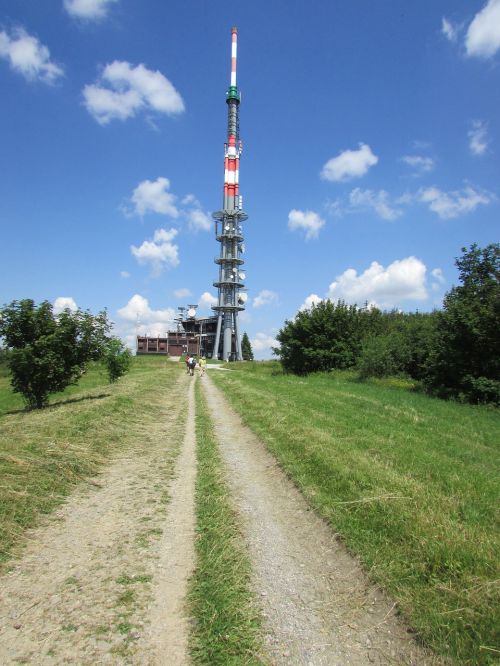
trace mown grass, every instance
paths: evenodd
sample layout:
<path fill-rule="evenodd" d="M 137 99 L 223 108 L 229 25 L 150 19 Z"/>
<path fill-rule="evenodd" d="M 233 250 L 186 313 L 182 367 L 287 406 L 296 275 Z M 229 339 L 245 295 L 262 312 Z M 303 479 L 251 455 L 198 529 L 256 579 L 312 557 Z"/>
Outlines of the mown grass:
<path fill-rule="evenodd" d="M 386 382 L 362 383 L 345 374 L 318 374 L 303 378 L 282 374 L 277 363 L 232 364 L 232 372 L 211 375 L 246 422 L 266 444 L 318 512 L 329 521 L 350 549 L 360 557 L 370 576 L 393 595 L 406 620 L 425 644 L 457 663 L 473 665 L 497 663 L 499 644 L 499 617 L 498 446 L 500 442 L 500 413 L 496 410 L 441 401 Z"/>
<path fill-rule="evenodd" d="M 24 530 L 39 523 L 40 516 L 48 513 L 66 497 L 81 480 L 96 473 L 115 451 L 125 449 L 140 440 L 140 431 L 146 421 L 161 418 L 165 392 L 169 390 L 177 374 L 177 366 L 159 358 L 140 358 L 134 360 L 130 373 L 115 384 L 110 385 L 99 366 L 92 366 L 77 386 L 70 387 L 64 394 L 53 397 L 51 406 L 42 410 L 26 411 L 13 409 L 12 396 L 4 396 L 9 387 L 0 389 L 0 398 L 8 413 L 0 417 L 0 565 L 8 560 L 22 543 Z"/>
<path fill-rule="evenodd" d="M 198 472 L 196 484 L 196 509 L 197 523 L 196 554 L 197 560 L 195 572 L 191 580 L 189 597 L 193 622 L 190 643 L 190 648 L 194 663 L 213 666 L 220 665 L 262 664 L 260 633 L 260 621 L 249 586 L 250 566 L 234 511 L 228 497 L 228 492 L 224 479 L 222 463 L 205 401 L 201 393 L 200 382 L 196 384 L 196 428 L 198 463 Z"/>

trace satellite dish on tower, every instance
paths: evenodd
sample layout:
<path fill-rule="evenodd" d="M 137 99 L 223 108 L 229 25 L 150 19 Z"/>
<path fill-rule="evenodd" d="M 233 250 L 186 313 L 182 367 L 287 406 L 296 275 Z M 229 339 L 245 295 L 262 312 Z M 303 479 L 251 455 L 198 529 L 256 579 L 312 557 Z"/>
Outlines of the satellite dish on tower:
<path fill-rule="evenodd" d="M 192 318 L 195 317 L 196 313 L 196 310 L 193 308 L 189 308 L 188 312 L 188 316 Z"/>
<path fill-rule="evenodd" d="M 243 253 L 245 252 L 245 245 L 243 244 L 241 244 L 239 250 L 240 248 L 240 252 Z"/>
<path fill-rule="evenodd" d="M 241 272 L 238 274 L 240 279 L 243 280 L 244 280 L 246 276 L 244 272 Z"/>
<path fill-rule="evenodd" d="M 238 301 L 243 304 L 244 303 L 247 301 L 248 297 L 249 296 L 245 293 L 240 293 L 238 296 Z"/>

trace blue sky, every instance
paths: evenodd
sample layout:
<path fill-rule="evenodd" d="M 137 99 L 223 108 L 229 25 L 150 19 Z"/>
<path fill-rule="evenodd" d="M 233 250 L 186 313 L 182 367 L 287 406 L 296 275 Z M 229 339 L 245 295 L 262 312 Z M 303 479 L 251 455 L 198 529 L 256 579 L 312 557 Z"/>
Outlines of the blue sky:
<path fill-rule="evenodd" d="M 242 94 L 240 122 L 244 150 L 240 167 L 240 187 L 249 219 L 245 224 L 247 307 L 241 319 L 259 358 L 267 357 L 277 330 L 303 306 L 325 297 L 406 310 L 428 310 L 441 305 L 443 295 L 457 280 L 454 259 L 465 245 L 498 242 L 500 181 L 500 0 L 293 1 L 119 0 L 0 0 L 0 166 L 0 226 L 0 304 L 25 297 L 97 310 L 107 307 L 119 334 L 131 344 L 137 329 L 151 334 L 164 333 L 179 304 L 200 303 L 200 314 L 209 314 L 219 246 L 214 237 L 210 213 L 221 208 L 226 114 L 225 93 L 230 80 L 230 26 L 238 25 L 238 84 Z"/>

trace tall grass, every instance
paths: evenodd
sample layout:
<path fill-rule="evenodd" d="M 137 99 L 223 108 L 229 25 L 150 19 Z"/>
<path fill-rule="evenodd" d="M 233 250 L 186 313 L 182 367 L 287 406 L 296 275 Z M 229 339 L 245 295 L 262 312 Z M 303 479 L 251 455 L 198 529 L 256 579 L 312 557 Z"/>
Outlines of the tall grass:
<path fill-rule="evenodd" d="M 11 396 L 5 397 L 6 387 L 0 388 L 0 399 L 9 406 L 7 413 L 0 417 L 0 565 L 8 560 L 22 542 L 24 530 L 38 523 L 41 515 L 48 513 L 67 496 L 81 480 L 96 473 L 115 451 L 125 449 L 140 440 L 145 421 L 160 419 L 165 403 L 165 395 L 172 385 L 177 372 L 176 366 L 158 358 L 140 358 L 133 361 L 131 373 L 115 384 L 109 386 L 105 375 L 97 365 L 92 367 L 77 386 L 70 387 L 64 394 L 53 397 L 51 407 L 26 413 L 19 404 L 16 411 Z"/>
<path fill-rule="evenodd" d="M 441 401 L 381 382 L 359 383 L 345 374 L 320 374 L 302 378 L 281 374 L 276 363 L 232 365 L 233 372 L 215 374 L 214 379 L 251 428 L 261 437 L 317 511 L 331 523 L 351 550 L 359 556 L 370 576 L 394 596 L 402 612 L 424 643 L 461 664 L 489 664 L 497 661 L 499 616 L 498 525 L 498 446 L 500 442 L 500 414 L 495 410 Z"/>
<path fill-rule="evenodd" d="M 196 427 L 198 466 L 198 473 L 196 485 L 196 504 L 197 526 L 196 551 L 197 560 L 196 569 L 190 584 L 190 601 L 193 620 L 191 639 L 191 652 L 195 663 L 209 666 L 262 664 L 259 654 L 261 649 L 260 634 L 260 622 L 249 585 L 250 565 L 234 511 L 231 506 L 225 481 L 222 461 L 204 398 L 201 393 L 200 382 L 196 384 Z"/>

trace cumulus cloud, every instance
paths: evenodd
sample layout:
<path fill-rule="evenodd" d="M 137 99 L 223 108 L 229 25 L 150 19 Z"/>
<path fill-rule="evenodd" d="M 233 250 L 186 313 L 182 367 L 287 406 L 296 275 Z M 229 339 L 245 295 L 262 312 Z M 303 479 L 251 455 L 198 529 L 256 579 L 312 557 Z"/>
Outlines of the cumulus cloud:
<path fill-rule="evenodd" d="M 475 16 L 468 28 L 465 41 L 466 50 L 467 56 L 475 56 L 483 58 L 488 58 L 493 56 L 500 48 L 500 0 L 489 0 L 486 4 Z"/>
<path fill-rule="evenodd" d="M 203 231 L 209 231 L 212 227 L 210 214 L 202 209 L 201 205 L 194 195 L 190 194 L 182 198 L 178 205 L 178 197 L 170 191 L 170 180 L 165 177 L 158 177 L 155 181 L 147 180 L 140 182 L 134 190 L 129 202 L 122 207 L 122 212 L 127 216 L 134 215 L 143 216 L 149 213 L 161 214 L 172 218 L 179 219 L 186 223 L 189 229 L 194 232 Z"/>
<path fill-rule="evenodd" d="M 174 291 L 174 296 L 179 299 L 187 298 L 191 296 L 192 292 L 187 288 L 180 288 Z"/>
<path fill-rule="evenodd" d="M 418 175 L 429 172 L 433 170 L 435 165 L 434 161 L 431 157 L 415 155 L 407 155 L 400 158 L 403 162 L 414 169 Z"/>
<path fill-rule="evenodd" d="M 299 308 L 299 311 L 311 309 L 313 305 L 316 305 L 323 300 L 325 300 L 316 294 L 310 294 L 305 300 Z"/>
<path fill-rule="evenodd" d="M 41 81 L 48 84 L 53 84 L 64 74 L 63 67 L 51 61 L 49 49 L 35 37 L 28 34 L 24 28 L 18 27 L 9 34 L 3 29 L 0 33 L 0 56 L 9 61 L 11 69 L 21 74 L 29 81 Z"/>
<path fill-rule="evenodd" d="M 201 208 L 192 208 L 184 212 L 185 217 L 187 221 L 189 228 L 193 231 L 209 231 L 212 225 L 211 220 L 209 214 L 204 212 Z"/>
<path fill-rule="evenodd" d="M 100 20 L 106 16 L 110 5 L 118 1 L 116 0 L 64 0 L 64 8 L 70 16 L 77 19 L 90 20 Z"/>
<path fill-rule="evenodd" d="M 278 301 L 278 295 L 276 292 L 266 289 L 260 291 L 258 295 L 253 299 L 253 307 L 257 308 L 275 303 Z"/>
<path fill-rule="evenodd" d="M 349 205 L 356 211 L 369 209 L 373 209 L 377 215 L 383 219 L 393 221 L 403 214 L 402 210 L 391 205 L 388 194 L 384 189 L 377 192 L 370 190 L 363 190 L 357 188 L 352 190 L 349 196 Z"/>
<path fill-rule="evenodd" d="M 272 347 L 278 346 L 278 343 L 274 336 L 274 335 L 263 332 L 257 332 L 255 336 L 250 341 L 255 358 L 259 360 L 272 358 Z"/>
<path fill-rule="evenodd" d="M 476 190 L 470 186 L 466 186 L 462 191 L 458 191 L 444 192 L 436 187 L 423 188 L 418 191 L 416 197 L 417 201 L 425 203 L 429 205 L 429 209 L 443 219 L 451 219 L 473 211 L 480 205 L 486 205 L 490 203 L 494 200 L 494 195 L 486 191 Z"/>
<path fill-rule="evenodd" d="M 212 306 L 217 304 L 217 297 L 206 291 L 199 298 L 198 302 L 200 309 L 210 309 Z"/>
<path fill-rule="evenodd" d="M 131 246 L 131 252 L 136 258 L 140 264 L 150 264 L 152 268 L 152 275 L 157 278 L 165 267 L 170 268 L 176 267 L 179 263 L 178 252 L 178 246 L 171 242 L 176 236 L 178 232 L 175 228 L 169 230 L 161 229 L 156 230 L 152 241 L 146 239 L 140 247 Z"/>
<path fill-rule="evenodd" d="M 288 228 L 291 230 L 301 230 L 305 231 L 305 236 L 306 240 L 317 238 L 322 227 L 324 226 L 325 222 L 318 214 L 312 211 L 302 211 L 294 209 L 289 212 L 288 219 Z"/>
<path fill-rule="evenodd" d="M 127 343 L 133 349 L 135 349 L 135 334 L 144 335 L 159 336 L 164 334 L 173 327 L 174 321 L 177 314 L 176 310 L 170 308 L 155 310 L 150 307 L 148 300 L 139 294 L 134 294 L 125 306 L 117 311 L 118 316 L 120 321 L 117 322 L 116 331 Z"/>
<path fill-rule="evenodd" d="M 146 180 L 142 181 L 134 190 L 131 199 L 133 206 L 133 212 L 141 217 L 148 213 L 156 213 L 165 215 L 174 218 L 178 218 L 179 212 L 175 204 L 177 197 L 169 191 L 170 187 L 170 182 L 168 178 L 162 177 L 158 177 L 156 181 Z"/>
<path fill-rule="evenodd" d="M 458 34 L 458 30 L 457 26 L 453 25 L 447 18 L 443 17 L 442 20 L 441 32 L 449 41 L 454 42 L 457 40 Z"/>
<path fill-rule="evenodd" d="M 415 257 L 411 256 L 405 259 L 393 261 L 387 268 L 375 261 L 362 273 L 358 275 L 356 269 L 350 268 L 340 275 L 330 284 L 327 296 L 334 301 L 341 299 L 347 302 L 362 305 L 366 302 L 375 303 L 385 308 L 393 307 L 404 300 L 425 300 L 428 295 L 426 287 L 426 267 L 424 263 Z"/>
<path fill-rule="evenodd" d="M 340 153 L 338 156 L 331 159 L 325 164 L 321 172 L 321 178 L 328 181 L 335 182 L 345 181 L 365 175 L 369 168 L 377 164 L 379 158 L 375 155 L 367 144 L 359 143 L 359 150 L 346 150 Z"/>
<path fill-rule="evenodd" d="M 184 101 L 173 85 L 161 72 L 149 70 L 142 64 L 134 66 L 125 61 L 115 61 L 105 66 L 98 83 L 86 85 L 83 90 L 84 104 L 89 112 L 99 124 L 105 125 L 114 119 L 124 120 L 135 115 L 139 110 L 145 110 L 172 115 L 178 114 L 184 111 Z"/>
<path fill-rule="evenodd" d="M 53 304 L 53 311 L 56 315 L 62 313 L 66 309 L 72 310 L 70 311 L 75 312 L 78 308 L 76 303 L 72 297 L 57 297 Z"/>
<path fill-rule="evenodd" d="M 487 127 L 484 121 L 480 120 L 472 120 L 472 126 L 468 133 L 469 143 L 469 147 L 472 153 L 477 156 L 481 156 L 486 152 L 488 145 Z"/>

